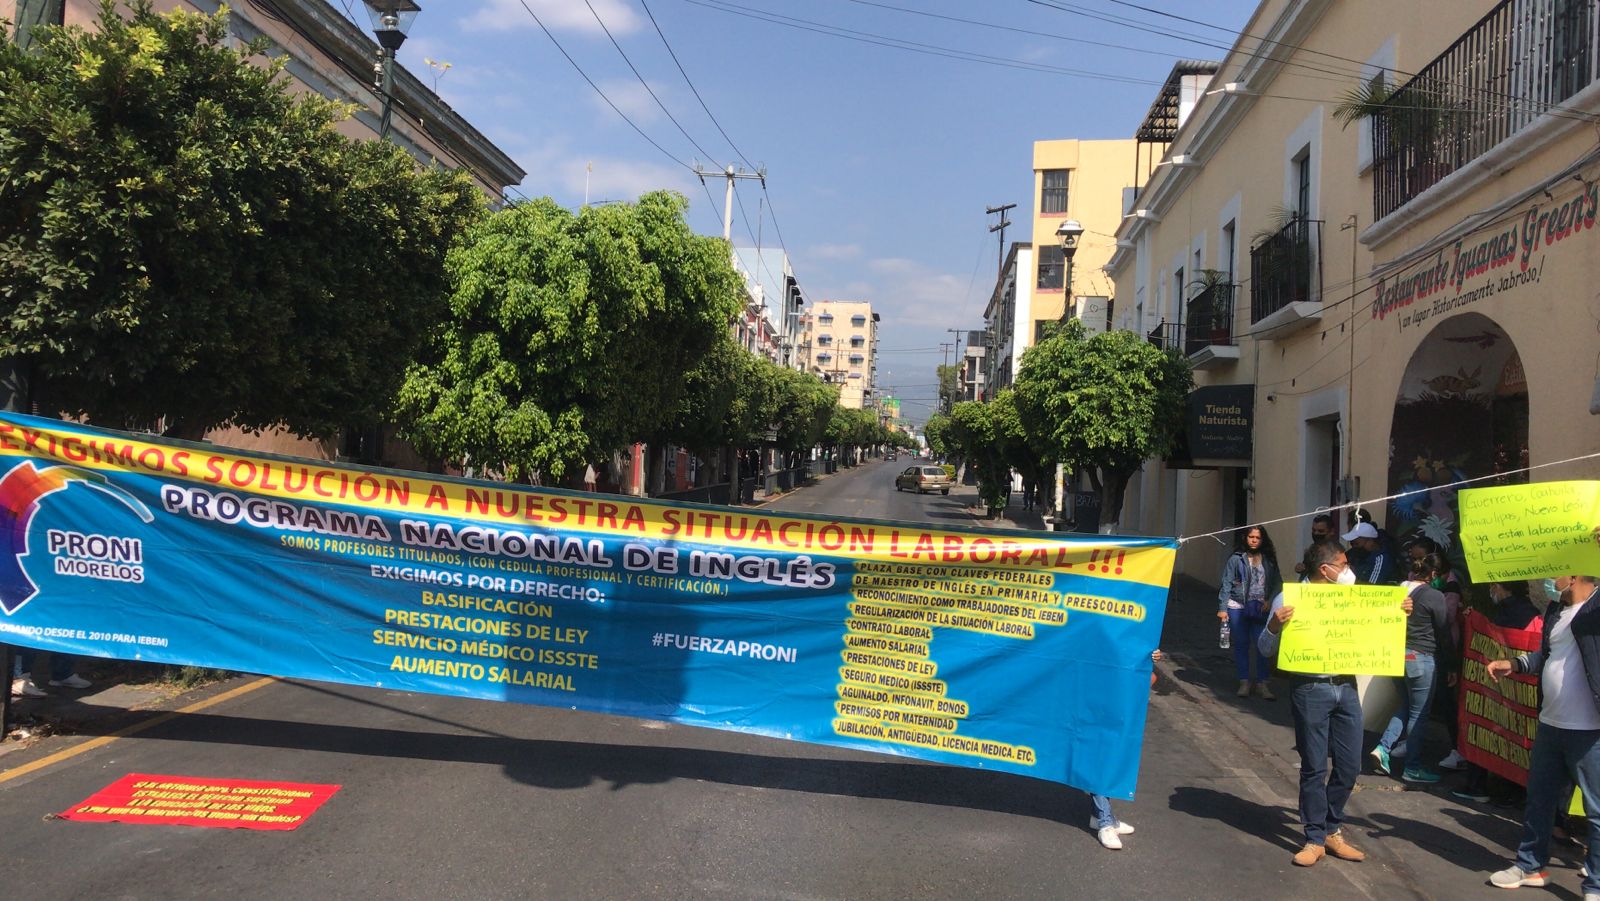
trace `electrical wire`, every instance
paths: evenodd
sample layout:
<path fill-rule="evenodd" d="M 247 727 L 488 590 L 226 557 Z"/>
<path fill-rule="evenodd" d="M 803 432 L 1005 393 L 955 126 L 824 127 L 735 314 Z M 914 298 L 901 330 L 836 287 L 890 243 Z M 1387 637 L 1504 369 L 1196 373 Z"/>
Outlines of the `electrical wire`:
<path fill-rule="evenodd" d="M 1119 83 L 1158 86 L 1162 83 L 1156 80 L 1048 65 L 918 42 L 867 32 L 858 31 L 750 8 L 720 0 L 682 0 L 684 2 L 725 13 L 755 19 L 796 29 L 899 50 L 1019 70 Z"/>
<path fill-rule="evenodd" d="M 606 103 L 619 116 L 636 132 L 661 153 L 678 165 L 694 173 L 694 167 L 678 158 L 652 138 L 618 107 L 571 56 L 525 0 L 517 0 L 561 54 L 586 82 Z"/>
<path fill-rule="evenodd" d="M 748 167 L 753 169 L 757 168 L 733 141 L 709 107 L 693 83 L 649 7 L 647 0 L 639 0 L 655 30 L 686 83 L 708 117 L 737 156 Z"/>
<path fill-rule="evenodd" d="M 661 100 L 642 75 L 610 31 L 590 0 L 584 0 L 593 17 L 619 54 L 652 99 L 685 138 L 703 155 L 713 162 L 718 168 L 722 168 L 721 164 L 694 139 Z"/>

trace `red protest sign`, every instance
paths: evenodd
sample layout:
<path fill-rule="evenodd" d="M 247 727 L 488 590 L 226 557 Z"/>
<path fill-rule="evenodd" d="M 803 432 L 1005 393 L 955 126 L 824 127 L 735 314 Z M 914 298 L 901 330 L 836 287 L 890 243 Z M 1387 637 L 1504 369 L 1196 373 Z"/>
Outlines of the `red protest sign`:
<path fill-rule="evenodd" d="M 69 820 L 100 822 L 120 822 L 268 830 L 295 830 L 338 790 L 341 786 L 144 774 L 129 774 L 58 815 Z"/>
<path fill-rule="evenodd" d="M 1526 785 L 1529 754 L 1538 722 L 1538 678 L 1526 675 L 1508 675 L 1496 681 L 1489 678 L 1485 665 L 1492 660 L 1510 658 L 1539 648 L 1542 632 L 1537 629 L 1509 629 L 1493 626 L 1485 615 L 1471 610 L 1465 616 L 1465 635 L 1459 713 L 1460 751 L 1467 760 L 1512 781 Z"/>

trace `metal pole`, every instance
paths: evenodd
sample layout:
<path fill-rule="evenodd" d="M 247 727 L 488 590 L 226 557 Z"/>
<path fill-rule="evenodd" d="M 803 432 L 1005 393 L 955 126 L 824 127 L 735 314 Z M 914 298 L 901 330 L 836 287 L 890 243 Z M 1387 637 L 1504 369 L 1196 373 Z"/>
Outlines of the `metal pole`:
<path fill-rule="evenodd" d="M 730 163 L 726 170 L 727 184 L 725 198 L 724 221 L 724 239 L 731 243 L 731 212 L 733 201 L 735 174 L 734 168 Z"/>
<path fill-rule="evenodd" d="M 380 139 L 387 140 L 391 127 L 393 99 L 392 92 L 392 71 L 394 60 L 394 52 L 386 49 L 380 49 L 381 83 L 381 89 L 383 100 L 379 131 Z"/>

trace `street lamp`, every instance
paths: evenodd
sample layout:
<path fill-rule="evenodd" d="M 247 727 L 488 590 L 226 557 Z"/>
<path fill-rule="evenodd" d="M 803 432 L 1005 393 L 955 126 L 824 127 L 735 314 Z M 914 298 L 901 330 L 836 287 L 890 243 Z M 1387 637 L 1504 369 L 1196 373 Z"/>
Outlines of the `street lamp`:
<path fill-rule="evenodd" d="M 382 95 L 383 102 L 379 131 L 380 138 L 387 139 L 392 118 L 392 70 L 396 53 L 406 39 L 408 31 L 420 8 L 414 0 L 364 0 L 375 36 L 380 46 L 375 67 L 375 86 Z"/>
<path fill-rule="evenodd" d="M 1062 322 L 1071 316 L 1073 259 L 1085 228 L 1077 221 L 1068 219 L 1062 222 L 1056 231 L 1056 235 L 1062 247 L 1065 267 L 1065 277 L 1064 282 L 1065 294 Z"/>

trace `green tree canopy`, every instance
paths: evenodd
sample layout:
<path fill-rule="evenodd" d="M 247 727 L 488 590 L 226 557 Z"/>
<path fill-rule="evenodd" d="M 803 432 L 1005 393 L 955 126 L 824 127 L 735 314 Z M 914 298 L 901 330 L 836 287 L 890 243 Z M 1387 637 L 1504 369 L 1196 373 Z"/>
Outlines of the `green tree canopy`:
<path fill-rule="evenodd" d="M 1125 485 L 1146 459 L 1170 453 L 1183 426 L 1185 397 L 1194 384 L 1188 362 L 1175 352 L 1162 350 L 1130 331 L 1109 331 L 1086 338 L 1081 324 L 1073 319 L 1055 335 L 1025 351 L 1014 390 L 1021 424 L 1033 445 L 1070 469 L 1086 470 L 1095 488 L 1102 492 L 1102 528 L 1110 531 L 1119 522 Z"/>
<path fill-rule="evenodd" d="M 420 361 L 408 370 L 398 409 L 403 434 L 429 455 L 498 470 L 515 480 L 539 473 L 551 480 L 667 428 L 678 408 L 686 376 L 706 354 L 717 350 L 742 302 L 743 288 L 723 240 L 695 235 L 684 220 L 687 200 L 671 192 L 653 192 L 632 203 L 591 207 L 576 215 L 546 198 L 500 210 L 473 227 L 449 255 L 448 266 L 454 287 L 449 310 Z"/>
<path fill-rule="evenodd" d="M 955 365 L 941 365 L 936 368 L 940 406 L 939 411 L 948 415 L 953 409 L 954 405 L 961 401 L 959 382 L 960 367 Z"/>
<path fill-rule="evenodd" d="M 128 7 L 105 1 L 96 30 L 40 28 L 28 53 L 13 46 L 0 26 L 0 352 L 45 387 L 51 408 L 112 426 L 145 425 L 168 415 L 175 433 L 194 438 L 218 424 L 257 428 L 280 424 L 301 435 L 329 435 L 345 424 L 377 421 L 427 330 L 446 310 L 445 252 L 452 238 L 483 212 L 483 199 L 465 175 L 417 167 L 408 154 L 385 142 L 350 140 L 334 129 L 349 110 L 313 94 L 290 92 L 280 61 L 263 58 L 264 43 L 231 49 L 225 14 L 154 13 L 146 0 Z"/>
<path fill-rule="evenodd" d="M 923 433 L 930 451 L 935 457 L 943 458 L 956 454 L 957 451 L 950 441 L 950 433 L 951 421 L 948 415 L 936 413 L 929 417 L 924 426 Z"/>

